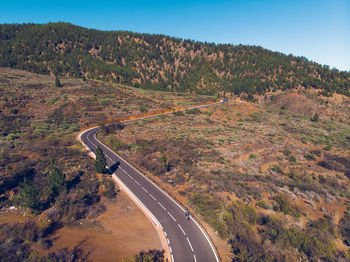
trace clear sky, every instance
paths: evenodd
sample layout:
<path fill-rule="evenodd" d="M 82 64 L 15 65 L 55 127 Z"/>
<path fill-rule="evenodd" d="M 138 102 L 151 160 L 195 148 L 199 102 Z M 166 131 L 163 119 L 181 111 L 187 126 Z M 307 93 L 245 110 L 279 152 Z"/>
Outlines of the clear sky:
<path fill-rule="evenodd" d="M 146 1 L 118 0 L 109 1 L 103 0 L 54 1 L 42 0 L 12 0 L 14 1 L 0 0 L 0 23 L 21 23 L 25 22 L 42 23 L 63 21 L 90 28 L 105 30 L 125 30 L 144 33 L 159 33 L 182 38 L 209 42 L 256 45 L 276 51 L 280 51 L 287 54 L 291 53 L 298 56 L 304 56 L 314 61 L 344 70 L 350 71 L 350 0 L 220 0 L 185 0 L 165 0 L 161 1 L 151 0 Z"/>

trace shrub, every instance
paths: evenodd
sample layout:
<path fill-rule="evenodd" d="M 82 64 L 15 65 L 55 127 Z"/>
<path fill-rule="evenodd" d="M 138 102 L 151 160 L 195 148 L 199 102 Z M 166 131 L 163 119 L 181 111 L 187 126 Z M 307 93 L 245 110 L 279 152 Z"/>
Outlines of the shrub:
<path fill-rule="evenodd" d="M 311 117 L 311 121 L 316 122 L 318 122 L 319 121 L 319 117 L 318 113 L 316 113 Z"/>
<path fill-rule="evenodd" d="M 182 111 L 176 111 L 172 113 L 174 114 L 172 115 L 179 116 L 184 116 L 184 112 Z"/>
<path fill-rule="evenodd" d="M 116 196 L 115 185 L 113 181 L 105 177 L 103 177 L 101 184 L 104 188 L 103 192 L 102 190 L 102 195 L 108 198 L 114 198 Z"/>
<path fill-rule="evenodd" d="M 292 152 L 288 149 L 284 149 L 283 152 L 283 153 L 285 156 L 289 156 Z"/>
<path fill-rule="evenodd" d="M 281 194 L 278 195 L 274 197 L 274 199 L 277 202 L 279 211 L 283 212 L 284 214 L 291 215 L 295 217 L 300 217 L 300 211 L 297 207 L 292 205 L 287 198 L 287 197 Z"/>
<path fill-rule="evenodd" d="M 279 165 L 274 165 L 270 167 L 271 170 L 276 172 L 282 174 L 284 173 L 282 169 Z"/>
<path fill-rule="evenodd" d="M 201 112 L 198 108 L 194 108 L 192 109 L 186 109 L 186 113 L 188 114 L 192 114 L 196 115 L 201 114 Z"/>
<path fill-rule="evenodd" d="M 290 155 L 288 158 L 288 161 L 292 163 L 295 163 L 296 161 L 296 157 L 294 155 Z"/>
<path fill-rule="evenodd" d="M 312 161 L 316 160 L 315 156 L 312 154 L 309 154 L 305 155 L 305 158 L 310 161 Z"/>
<path fill-rule="evenodd" d="M 149 111 L 148 110 L 145 106 L 140 106 L 139 110 L 141 113 L 145 113 Z"/>
<path fill-rule="evenodd" d="M 250 154 L 249 158 L 251 159 L 255 159 L 256 157 L 256 155 L 254 154 Z"/>
<path fill-rule="evenodd" d="M 268 210 L 273 208 L 273 206 L 271 204 L 264 201 L 258 201 L 257 203 L 256 201 L 256 206 L 266 209 L 268 209 Z"/>

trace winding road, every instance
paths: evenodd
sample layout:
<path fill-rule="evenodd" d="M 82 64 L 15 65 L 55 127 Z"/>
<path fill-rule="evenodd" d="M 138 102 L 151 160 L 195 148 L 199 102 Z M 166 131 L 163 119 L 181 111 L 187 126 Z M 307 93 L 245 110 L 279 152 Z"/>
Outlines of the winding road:
<path fill-rule="evenodd" d="M 156 226 L 160 227 L 163 232 L 169 248 L 170 256 L 172 262 L 203 262 L 210 262 L 219 261 L 217 253 L 207 234 L 191 215 L 188 220 L 185 215 L 185 209 L 157 185 L 122 158 L 97 139 L 96 135 L 101 131 L 99 127 L 95 127 L 84 131 L 79 135 L 81 140 L 92 154 L 95 151 L 98 145 L 102 148 L 106 157 L 108 167 L 114 169 L 113 178 L 118 181 L 127 192 L 146 212 L 152 221 Z M 227 99 L 223 99 L 219 102 L 190 108 L 200 108 L 212 106 L 227 102 Z M 155 115 L 122 122 L 125 123 L 142 119 L 151 118 Z"/>

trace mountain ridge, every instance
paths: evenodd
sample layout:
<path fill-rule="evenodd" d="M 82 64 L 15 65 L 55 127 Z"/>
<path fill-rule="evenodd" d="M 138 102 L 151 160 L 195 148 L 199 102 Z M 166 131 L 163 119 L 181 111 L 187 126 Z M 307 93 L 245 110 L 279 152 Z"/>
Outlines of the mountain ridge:
<path fill-rule="evenodd" d="M 304 57 L 297 57 L 272 51 L 256 46 L 206 43 L 155 34 L 144 34 L 125 31 L 103 31 L 91 29 L 60 22 L 44 24 L 0 24 L 0 65 L 19 69 L 23 69 L 37 73 L 97 79 L 127 84 L 147 89 L 153 89 L 171 91 L 178 91 L 203 94 L 211 94 L 231 92 L 237 95 L 244 93 L 253 95 L 281 89 L 304 88 L 312 88 L 321 89 L 322 94 L 329 96 L 334 92 L 350 96 L 350 72 L 341 71 L 309 61 Z"/>

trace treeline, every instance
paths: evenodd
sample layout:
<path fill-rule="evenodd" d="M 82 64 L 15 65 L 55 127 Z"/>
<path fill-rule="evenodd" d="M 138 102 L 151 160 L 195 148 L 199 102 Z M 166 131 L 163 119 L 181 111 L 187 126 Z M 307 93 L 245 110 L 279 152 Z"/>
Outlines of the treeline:
<path fill-rule="evenodd" d="M 0 65 L 15 68 L 28 70 L 34 73 L 63 75 L 112 81 L 149 89 L 190 92 L 204 94 L 215 94 L 219 92 L 231 92 L 238 95 L 244 92 L 248 94 L 263 94 L 267 91 L 296 88 L 300 87 L 322 89 L 323 95 L 330 95 L 335 92 L 350 96 L 350 73 L 329 68 L 310 61 L 303 57 L 296 57 L 267 50 L 257 46 L 251 46 L 205 43 L 159 35 L 141 34 L 124 31 L 101 31 L 83 28 L 66 23 L 51 23 L 47 24 L 24 24 L 0 25 Z"/>

